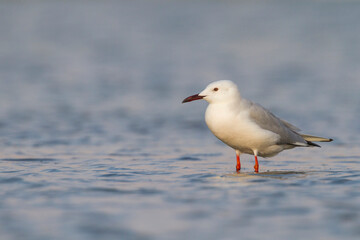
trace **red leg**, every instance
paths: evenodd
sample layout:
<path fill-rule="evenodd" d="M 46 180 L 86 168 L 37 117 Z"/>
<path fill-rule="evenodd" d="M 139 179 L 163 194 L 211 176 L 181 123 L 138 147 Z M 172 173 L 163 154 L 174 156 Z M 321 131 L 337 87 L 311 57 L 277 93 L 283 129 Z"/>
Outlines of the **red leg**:
<path fill-rule="evenodd" d="M 240 171 L 241 167 L 240 159 L 240 155 L 237 154 L 236 157 L 237 157 L 237 161 L 236 170 L 237 172 Z"/>
<path fill-rule="evenodd" d="M 254 168 L 256 173 L 260 172 L 259 171 L 259 165 L 258 160 L 256 154 L 255 157 L 255 163 Z"/>

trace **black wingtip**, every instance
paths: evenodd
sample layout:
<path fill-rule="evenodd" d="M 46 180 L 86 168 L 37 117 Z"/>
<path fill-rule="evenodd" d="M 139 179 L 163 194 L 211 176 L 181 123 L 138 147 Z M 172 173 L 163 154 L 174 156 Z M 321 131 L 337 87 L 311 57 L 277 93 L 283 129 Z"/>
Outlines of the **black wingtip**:
<path fill-rule="evenodd" d="M 309 146 L 320 147 L 321 147 L 321 146 L 310 141 L 307 141 L 307 143 Z"/>

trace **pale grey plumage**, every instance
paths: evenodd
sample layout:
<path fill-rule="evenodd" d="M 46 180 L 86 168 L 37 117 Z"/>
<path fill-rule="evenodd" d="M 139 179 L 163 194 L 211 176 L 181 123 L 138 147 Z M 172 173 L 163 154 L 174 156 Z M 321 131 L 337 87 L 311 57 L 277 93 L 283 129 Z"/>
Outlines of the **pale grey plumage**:
<path fill-rule="evenodd" d="M 280 145 L 285 144 L 303 146 L 307 146 L 308 144 L 306 140 L 298 133 L 299 129 L 291 124 L 277 117 L 269 111 L 260 105 L 252 102 L 248 100 L 243 99 L 243 101 L 246 101 L 249 109 L 249 115 L 250 119 L 254 122 L 261 128 L 270 131 L 279 135 L 280 136 L 279 141 L 276 143 Z"/>

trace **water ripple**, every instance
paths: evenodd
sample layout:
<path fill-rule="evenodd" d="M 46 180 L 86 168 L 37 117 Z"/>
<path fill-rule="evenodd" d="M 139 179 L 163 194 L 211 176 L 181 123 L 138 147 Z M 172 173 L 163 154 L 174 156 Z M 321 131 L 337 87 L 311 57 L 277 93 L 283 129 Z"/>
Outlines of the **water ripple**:
<path fill-rule="evenodd" d="M 57 160 L 58 159 L 48 158 L 3 158 L 5 159 L 0 159 L 0 161 L 4 161 L 17 162 L 52 162 Z"/>

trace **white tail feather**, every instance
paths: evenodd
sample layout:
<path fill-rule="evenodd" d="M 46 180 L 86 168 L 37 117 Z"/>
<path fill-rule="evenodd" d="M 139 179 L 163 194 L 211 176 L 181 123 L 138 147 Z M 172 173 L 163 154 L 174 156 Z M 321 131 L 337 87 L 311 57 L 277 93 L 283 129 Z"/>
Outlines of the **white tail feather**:
<path fill-rule="evenodd" d="M 314 136 L 310 135 L 302 134 L 301 135 L 306 141 L 323 142 L 330 142 L 334 140 L 332 139 L 326 138 Z"/>

